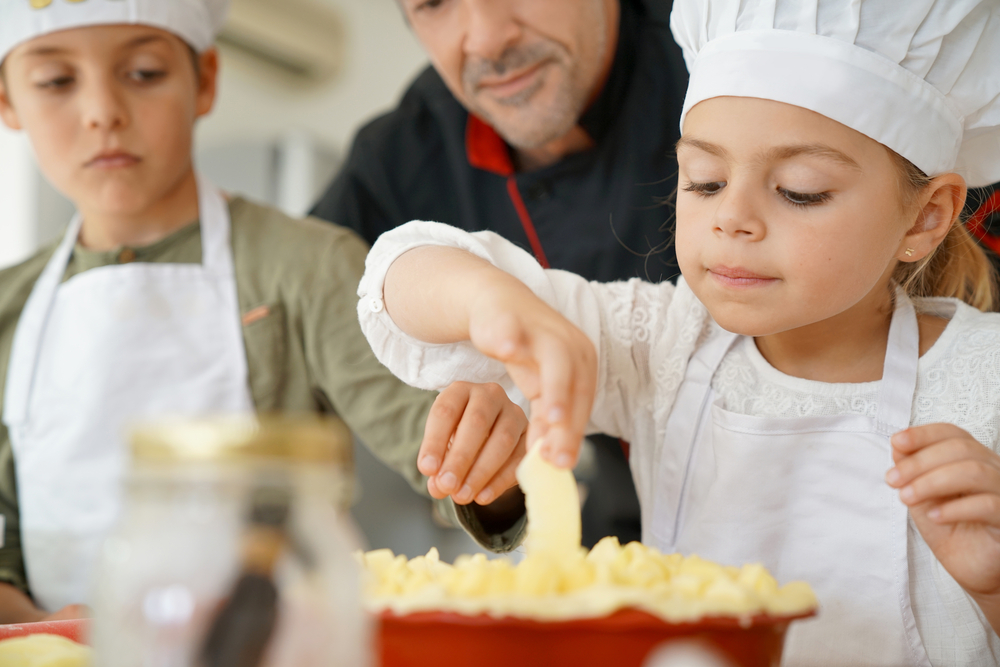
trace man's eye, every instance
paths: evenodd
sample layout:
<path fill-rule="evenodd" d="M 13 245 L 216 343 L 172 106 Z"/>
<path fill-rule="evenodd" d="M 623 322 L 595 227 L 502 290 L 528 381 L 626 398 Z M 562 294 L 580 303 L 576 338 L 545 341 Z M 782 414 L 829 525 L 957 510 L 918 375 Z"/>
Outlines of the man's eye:
<path fill-rule="evenodd" d="M 139 83 L 148 83 L 162 78 L 167 74 L 161 70 L 133 70 L 128 73 L 128 78 Z"/>
<path fill-rule="evenodd" d="M 814 193 L 800 193 L 779 187 L 777 190 L 786 201 L 792 205 L 801 207 L 812 206 L 824 203 L 830 199 L 832 195 L 828 192 Z"/>
<path fill-rule="evenodd" d="M 693 182 L 689 182 L 683 189 L 688 192 L 692 192 L 700 196 L 710 196 L 715 194 L 722 190 L 725 186 L 727 182 L 707 182 L 703 183 Z"/>

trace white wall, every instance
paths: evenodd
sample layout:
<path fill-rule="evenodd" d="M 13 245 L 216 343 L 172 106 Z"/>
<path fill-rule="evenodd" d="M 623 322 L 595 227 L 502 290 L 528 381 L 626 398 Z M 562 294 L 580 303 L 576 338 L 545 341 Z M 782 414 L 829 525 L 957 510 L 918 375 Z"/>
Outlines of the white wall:
<path fill-rule="evenodd" d="M 427 58 L 403 21 L 395 0 L 324 0 L 336 8 L 343 20 L 346 40 L 344 68 L 330 84 L 318 89 L 306 89 L 278 78 L 265 68 L 252 66 L 240 54 L 223 53 L 222 85 L 219 99 L 214 113 L 204 120 L 199 131 L 199 141 L 202 146 L 255 139 L 273 139 L 289 129 L 308 132 L 333 148 L 345 150 L 356 129 L 375 114 L 392 107 L 409 81 L 427 64 Z"/>

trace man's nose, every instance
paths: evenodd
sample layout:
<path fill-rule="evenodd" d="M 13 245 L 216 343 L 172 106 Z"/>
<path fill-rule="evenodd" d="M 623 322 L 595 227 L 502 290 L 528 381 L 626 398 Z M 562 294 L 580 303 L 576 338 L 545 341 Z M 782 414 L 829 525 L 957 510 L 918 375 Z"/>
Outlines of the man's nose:
<path fill-rule="evenodd" d="M 467 0 L 468 24 L 465 42 L 465 54 L 492 61 L 498 60 L 505 50 L 518 41 L 521 37 L 522 30 L 516 19 L 516 14 L 514 10 L 515 0 Z"/>
<path fill-rule="evenodd" d="M 129 115 L 123 92 L 117 82 L 104 78 L 88 80 L 80 89 L 81 119 L 87 129 L 113 130 L 125 128 L 129 123 Z"/>

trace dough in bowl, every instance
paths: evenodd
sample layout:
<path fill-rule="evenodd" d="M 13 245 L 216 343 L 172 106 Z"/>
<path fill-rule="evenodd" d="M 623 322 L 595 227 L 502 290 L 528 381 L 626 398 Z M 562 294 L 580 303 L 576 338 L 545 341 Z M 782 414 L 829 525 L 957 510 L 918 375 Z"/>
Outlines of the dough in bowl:
<path fill-rule="evenodd" d="M 91 663 L 91 649 L 64 637 L 47 634 L 38 634 L 25 637 L 13 638 L 0 641 L 0 664 L 4 667 L 89 667 Z"/>

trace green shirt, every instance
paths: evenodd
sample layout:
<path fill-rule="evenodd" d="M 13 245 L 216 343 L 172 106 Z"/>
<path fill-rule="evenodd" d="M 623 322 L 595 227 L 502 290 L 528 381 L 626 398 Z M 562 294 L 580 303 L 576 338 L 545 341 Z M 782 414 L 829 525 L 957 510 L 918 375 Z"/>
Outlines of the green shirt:
<path fill-rule="evenodd" d="M 251 395 L 259 412 L 318 412 L 338 414 L 379 459 L 406 478 L 415 489 L 425 493 L 426 481 L 415 466 L 427 413 L 436 395 L 404 385 L 377 361 L 361 331 L 356 314 L 358 281 L 363 274 L 367 245 L 350 230 L 313 219 L 297 220 L 237 197 L 229 203 L 232 226 L 231 237 L 239 303 L 246 323 L 243 328 Z M 127 262 L 201 263 L 201 227 L 195 223 L 150 246 L 95 253 L 78 245 L 66 269 L 65 279 L 93 268 Z M 35 283 L 55 250 L 55 243 L 22 264 L 0 271 L 0 402 L 2 406 L 9 357 L 19 317 Z M 0 580 L 28 590 L 21 550 L 14 459 L 6 425 L 0 424 L 0 512 L 5 518 L 4 545 L 0 550 Z"/>

